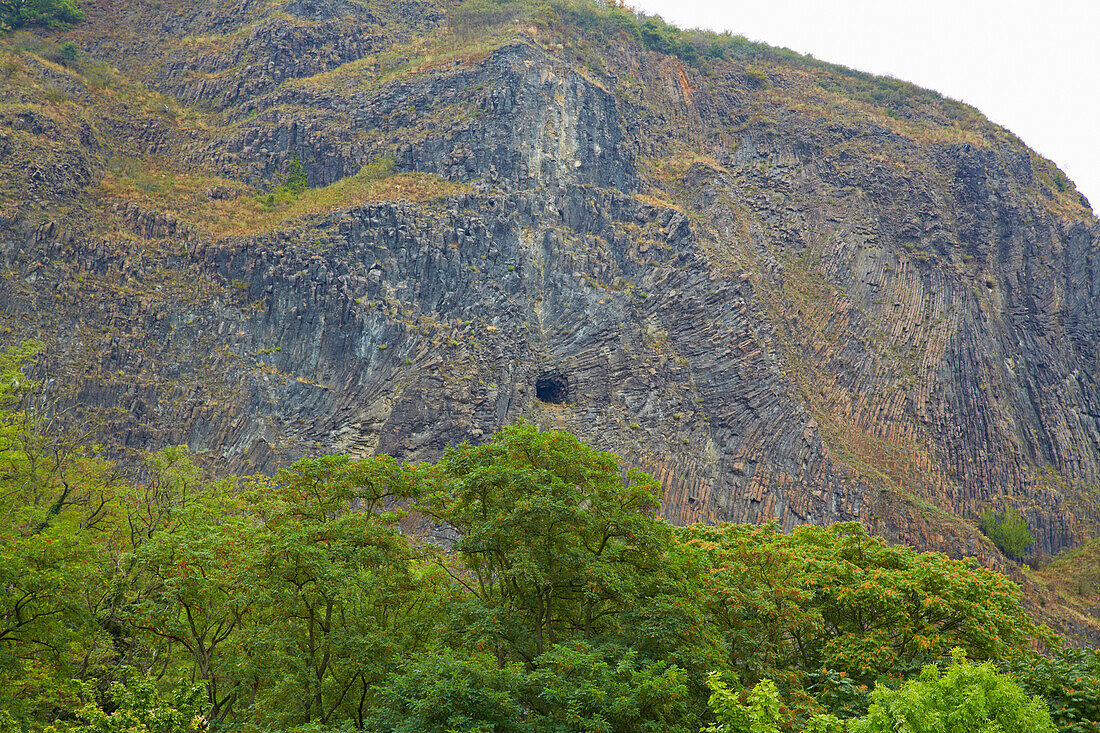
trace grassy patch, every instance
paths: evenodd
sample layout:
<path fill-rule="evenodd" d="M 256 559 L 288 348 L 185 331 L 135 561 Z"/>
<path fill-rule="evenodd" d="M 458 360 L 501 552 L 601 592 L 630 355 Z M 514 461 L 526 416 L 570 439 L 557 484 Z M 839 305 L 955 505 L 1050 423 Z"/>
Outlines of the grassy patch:
<path fill-rule="evenodd" d="M 468 187 L 425 173 L 392 173 L 388 166 L 368 165 L 359 173 L 322 188 L 308 189 L 299 195 L 284 189 L 258 195 L 237 182 L 219 178 L 179 173 L 162 167 L 140 166 L 110 170 L 100 185 L 101 194 L 109 198 L 120 199 L 161 211 L 215 237 L 256 234 L 274 230 L 297 221 L 375 201 L 398 201 L 423 202 L 468 191 Z M 229 198 L 211 198 L 213 190 Z"/>
<path fill-rule="evenodd" d="M 1093 606 L 1100 600 L 1100 537 L 1074 549 L 1061 553 L 1048 565 L 1036 574 L 1053 590 L 1080 606 Z"/>

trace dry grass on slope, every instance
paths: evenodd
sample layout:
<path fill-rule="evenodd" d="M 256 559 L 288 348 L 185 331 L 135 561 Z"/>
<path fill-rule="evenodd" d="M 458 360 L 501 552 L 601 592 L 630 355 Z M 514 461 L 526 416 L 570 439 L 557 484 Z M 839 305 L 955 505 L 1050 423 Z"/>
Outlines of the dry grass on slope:
<path fill-rule="evenodd" d="M 100 184 L 99 191 L 106 199 L 130 203 L 162 212 L 216 238 L 238 235 L 251 235 L 288 227 L 300 220 L 376 201 L 424 202 L 467 192 L 468 187 L 426 173 L 393 173 L 388 165 L 371 164 L 359 172 L 323 188 L 308 189 L 298 196 L 284 190 L 258 195 L 240 183 L 225 179 L 176 172 L 164 167 L 149 165 L 110 170 Z"/>

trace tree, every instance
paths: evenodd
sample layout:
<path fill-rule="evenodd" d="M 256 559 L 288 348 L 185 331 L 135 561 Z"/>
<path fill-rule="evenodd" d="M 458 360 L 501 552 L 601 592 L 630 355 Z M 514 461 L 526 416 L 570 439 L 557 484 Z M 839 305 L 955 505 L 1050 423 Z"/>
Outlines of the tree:
<path fill-rule="evenodd" d="M 76 0 L 0 0 L 0 26 L 10 30 L 29 25 L 45 25 L 52 28 L 83 20 L 84 16 L 77 6 Z"/>
<path fill-rule="evenodd" d="M 208 727 L 202 712 L 203 685 L 183 685 L 170 700 L 163 699 L 153 679 L 128 668 L 123 671 L 127 678 L 125 682 L 114 682 L 109 685 L 104 701 L 100 702 L 95 679 L 84 682 L 81 687 L 85 704 L 76 712 L 83 724 L 71 728 L 72 733 L 205 733 Z"/>
<path fill-rule="evenodd" d="M 527 423 L 502 428 L 488 443 L 476 447 L 466 443 L 449 448 L 437 466 L 424 476 L 435 488 L 422 503 L 422 510 L 457 530 L 452 555 L 440 553 L 440 562 L 469 594 L 468 622 L 494 646 L 500 665 L 515 658 L 530 666 L 553 645 L 577 637 L 591 639 L 620 631 L 620 621 L 660 573 L 670 544 L 671 530 L 657 518 L 659 483 L 639 472 L 623 472 L 615 456 L 596 451 L 565 432 L 540 432 Z"/>
<path fill-rule="evenodd" d="M 1006 506 L 1003 511 L 997 512 L 986 510 L 982 515 L 982 532 L 1007 556 L 1013 559 L 1018 560 L 1022 558 L 1025 550 L 1032 544 L 1033 538 L 1022 516 L 1012 507 Z"/>
<path fill-rule="evenodd" d="M 784 718 L 778 691 L 774 682 L 766 678 L 757 683 L 745 696 L 744 701 L 728 687 L 717 672 L 712 672 L 708 681 L 712 693 L 709 702 L 716 719 L 716 724 L 705 728 L 703 733 L 777 733 L 790 727 L 793 722 Z M 802 729 L 806 733 L 840 733 L 843 729 L 839 719 L 829 714 L 813 716 Z"/>
<path fill-rule="evenodd" d="M 645 661 L 635 650 L 611 645 L 596 648 L 582 641 L 566 645 L 556 645 L 536 661 L 535 669 L 525 680 L 523 699 L 535 730 L 548 733 L 586 733 L 590 731 L 605 731 L 609 733 L 696 733 L 700 723 L 694 716 L 690 699 L 690 690 L 683 670 L 666 662 Z"/>
<path fill-rule="evenodd" d="M 309 188 L 308 179 L 297 154 L 294 154 L 291 159 L 288 165 L 286 174 L 282 178 L 282 188 L 288 192 L 296 196 L 302 194 Z"/>
<path fill-rule="evenodd" d="M 203 713 L 206 720 L 220 724 L 233 712 L 235 704 L 251 702 L 251 687 L 235 672 L 240 666 L 233 638 L 244 628 L 257 601 L 257 594 L 251 584 L 250 570 L 260 549 L 260 533 L 253 519 L 234 507 L 215 486 L 202 493 L 176 494 L 175 500 L 162 503 L 163 493 L 153 493 L 157 500 L 131 503 L 131 527 L 138 526 L 136 548 L 127 565 L 129 596 L 119 614 L 127 627 L 146 636 L 146 643 L 155 646 L 165 644 L 164 657 L 180 656 L 191 661 L 189 678 L 202 681 L 208 703 Z M 158 518 L 147 507 L 156 507 L 163 512 Z M 148 523 L 136 524 L 134 515 Z"/>
<path fill-rule="evenodd" d="M 253 705 L 254 715 L 265 723 L 283 727 L 313 723 L 330 725 L 339 720 L 353 720 L 361 727 L 377 684 L 407 655 L 415 653 L 438 610 L 432 600 L 447 598 L 445 593 L 436 594 L 436 581 L 432 572 L 423 572 L 397 524 L 403 513 L 393 504 L 411 498 L 417 490 L 413 470 L 386 455 L 354 462 L 344 457 L 327 456 L 299 461 L 270 480 L 259 480 L 247 496 L 258 522 L 257 551 L 247 583 L 256 609 L 237 662 L 246 667 L 257 692 Z"/>
<path fill-rule="evenodd" d="M 851 722 L 852 733 L 891 733 L 902 730 L 918 733 L 1055 733 L 1046 703 L 1038 696 L 1028 698 L 1011 678 L 997 672 L 991 662 L 978 665 L 968 664 L 962 650 L 956 648 L 953 652 L 953 661 L 942 674 L 936 665 L 925 666 L 918 678 L 908 681 L 899 690 L 879 685 L 872 694 L 872 702 L 867 716 Z"/>
<path fill-rule="evenodd" d="M 1004 658 L 1024 651 L 1031 640 L 1040 633 L 1021 606 L 1018 587 L 1003 576 L 978 566 L 973 561 L 953 560 L 939 553 L 919 553 L 869 535 L 857 522 L 825 528 L 806 526 L 784 535 L 776 526 L 698 526 L 681 529 L 680 536 L 709 560 L 712 570 L 703 576 L 708 615 L 728 642 L 730 668 L 750 683 L 767 677 L 775 680 L 792 705 L 799 706 L 806 686 L 816 683 L 818 701 L 830 697 L 829 675 L 868 687 L 883 676 L 905 677 L 959 645 L 979 660 Z M 862 713 L 858 698 L 832 695 L 831 701 L 845 707 L 833 711 L 848 715 Z"/>
<path fill-rule="evenodd" d="M 115 498 L 121 484 L 111 465 L 90 455 L 76 436 L 48 427 L 36 401 L 39 386 L 22 372 L 41 346 L 30 341 L 0 354 L 0 605 L 0 699 L 18 719 L 41 721 L 72 702 L 65 683 L 73 676 L 90 674 L 114 654 L 113 644 L 98 618 L 107 594 L 117 544 Z"/>
<path fill-rule="evenodd" d="M 1026 694 L 1040 696 L 1048 701 L 1052 719 L 1060 733 L 1100 733 L 1100 650 L 1064 648 L 1056 649 L 1049 657 L 1035 654 L 1004 660 L 1000 666 L 1015 679 Z"/>
<path fill-rule="evenodd" d="M 579 642 L 567 645 L 556 645 L 540 657 L 533 672 L 514 662 L 500 666 L 492 656 L 481 653 L 458 656 L 452 651 L 440 649 L 422 658 L 406 660 L 382 685 L 377 703 L 367 717 L 364 730 L 394 732 L 447 731 L 539 733 L 694 733 L 700 727 L 690 711 L 689 694 L 682 671 L 670 664 L 644 661 L 630 649 L 592 646 Z"/>
<path fill-rule="evenodd" d="M 362 730 L 380 733 L 534 733 L 526 719 L 527 714 L 519 700 L 522 684 L 522 671 L 515 665 L 499 666 L 493 657 L 482 654 L 459 656 L 447 650 L 438 650 L 420 659 L 408 659 L 389 677 L 381 688 L 378 701 L 368 712 Z"/>

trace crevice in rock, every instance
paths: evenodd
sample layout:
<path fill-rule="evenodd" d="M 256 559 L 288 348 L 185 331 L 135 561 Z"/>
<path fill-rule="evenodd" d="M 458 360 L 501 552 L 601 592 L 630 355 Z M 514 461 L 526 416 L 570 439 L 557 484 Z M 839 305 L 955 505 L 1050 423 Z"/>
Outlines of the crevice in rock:
<path fill-rule="evenodd" d="M 535 383 L 536 398 L 542 402 L 550 404 L 563 404 L 569 401 L 569 387 L 567 379 L 560 372 L 546 372 L 538 376 Z"/>

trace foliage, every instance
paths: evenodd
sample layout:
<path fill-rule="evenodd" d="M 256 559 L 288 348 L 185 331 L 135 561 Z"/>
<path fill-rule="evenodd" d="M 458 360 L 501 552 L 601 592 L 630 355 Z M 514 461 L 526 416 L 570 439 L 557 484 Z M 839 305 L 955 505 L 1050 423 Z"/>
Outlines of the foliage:
<path fill-rule="evenodd" d="M 309 188 L 308 179 L 297 154 L 294 154 L 287 166 L 287 171 L 280 179 L 280 187 L 286 192 L 295 196 L 299 196 Z"/>
<path fill-rule="evenodd" d="M 954 650 L 954 660 L 942 674 L 936 665 L 927 665 L 918 677 L 907 682 L 898 690 L 878 686 L 872 694 L 872 703 L 867 716 L 851 723 L 853 733 L 891 733 L 900 729 L 916 733 L 1041 733 L 1055 730 L 1046 705 L 1040 697 L 1028 698 L 1011 678 L 997 672 L 991 662 L 978 665 L 968 664 L 961 650 Z"/>
<path fill-rule="evenodd" d="M 385 456 L 353 462 L 341 456 L 301 460 L 272 481 L 259 481 L 246 496 L 261 524 L 250 584 L 258 613 L 249 626 L 243 655 L 251 661 L 250 675 L 267 683 L 253 704 L 262 720 L 284 727 L 313 722 L 328 724 L 337 719 L 353 719 L 360 724 L 374 685 L 418 644 L 418 612 L 431 608 L 420 595 L 434 590 L 430 577 L 417 575 L 408 541 L 396 526 L 403 512 L 388 509 L 393 502 L 410 498 L 416 490 L 410 469 Z"/>
<path fill-rule="evenodd" d="M 76 435 L 47 430 L 36 404 L 36 383 L 23 375 L 22 366 L 41 346 L 29 341 L 0 355 L 0 525 L 0 698 L 13 701 L 7 710 L 21 721 L 72 701 L 64 682 L 73 674 L 92 671 L 110 654 L 110 644 L 97 620 L 113 555 L 111 501 L 116 483 L 110 465 L 89 456 Z"/>
<path fill-rule="evenodd" d="M 77 6 L 76 0 L 0 0 L 0 27 L 9 30 L 31 25 L 44 25 L 52 29 L 83 20 L 84 14 Z"/>
<path fill-rule="evenodd" d="M 1023 518 L 1016 509 L 1009 506 L 998 512 L 987 510 L 982 514 L 981 519 L 982 532 L 1008 557 L 1018 560 L 1022 558 L 1025 550 L 1032 544 L 1033 538 Z"/>
<path fill-rule="evenodd" d="M 704 729 L 704 733 L 778 733 L 782 728 L 790 726 L 792 721 L 783 719 L 778 691 L 774 682 L 764 678 L 749 691 L 744 702 L 729 688 L 718 673 L 712 672 L 708 681 L 712 693 L 709 702 L 718 722 Z M 808 733 L 840 733 L 843 729 L 840 720 L 830 714 L 814 715 L 802 729 Z"/>
<path fill-rule="evenodd" d="M 574 638 L 614 635 L 622 629 L 618 622 L 661 567 L 670 537 L 670 529 L 656 518 L 659 485 L 650 477 L 633 471 L 624 475 L 615 456 L 594 450 L 567 433 L 542 433 L 526 423 L 502 428 L 489 443 L 474 447 L 466 443 L 449 448 L 431 479 L 438 485 L 423 505 L 424 511 L 453 527 L 459 535 L 454 543 L 457 565 L 443 560 L 457 582 L 467 589 L 477 609 L 477 630 L 492 642 L 500 660 L 517 659 L 530 663 L 554 644 Z"/>
<path fill-rule="evenodd" d="M 474 655 L 463 658 L 444 650 L 429 655 L 422 659 L 407 661 L 385 682 L 377 705 L 371 710 L 365 722 L 365 730 L 392 733 L 515 733 L 530 730 L 524 721 L 525 713 L 518 700 L 522 676 L 519 668 L 513 665 L 501 667 L 488 655 Z"/>
<path fill-rule="evenodd" d="M 597 730 L 619 733 L 696 733 L 699 723 L 693 716 L 689 699 L 690 691 L 682 669 L 664 662 L 646 662 L 633 650 L 610 646 L 600 648 L 579 642 L 569 645 L 556 645 L 535 661 L 535 670 L 526 677 L 525 700 L 530 711 L 534 730 L 547 733 L 585 732 Z"/>
<path fill-rule="evenodd" d="M 1017 587 L 1002 576 L 965 561 L 952 560 L 939 553 L 918 553 L 866 534 L 861 525 L 848 523 L 826 528 L 807 526 L 785 535 L 775 526 L 693 526 L 680 531 L 683 540 L 707 557 L 713 569 L 704 578 L 706 612 L 728 643 L 730 668 L 750 683 L 773 677 L 794 706 L 813 712 L 804 697 L 808 685 L 819 701 L 829 701 L 831 711 L 846 715 L 860 714 L 863 704 L 852 683 L 865 689 L 884 676 L 906 676 L 958 645 L 978 659 L 1001 658 L 1023 648 L 1038 631 L 1020 606 Z M 837 680 L 851 680 L 838 689 Z"/>
<path fill-rule="evenodd" d="M 76 712 L 83 724 L 71 727 L 71 733 L 203 733 L 209 728 L 201 712 L 203 695 L 202 685 L 186 685 L 176 692 L 173 700 L 163 700 L 152 677 L 136 674 L 133 669 L 123 669 L 128 679 L 124 682 L 112 682 L 100 703 L 95 678 L 81 684 L 85 704 Z"/>
<path fill-rule="evenodd" d="M 688 691 L 679 669 L 662 663 L 644 662 L 631 650 L 592 647 L 582 642 L 574 645 L 555 645 L 537 660 L 532 671 L 519 664 L 498 665 L 493 657 L 479 653 L 462 658 L 442 649 L 422 659 L 408 661 L 383 684 L 378 705 L 367 717 L 366 731 L 523 731 L 533 733 L 585 733 L 592 730 L 613 733 L 693 733 L 699 727 L 688 711 Z"/>
<path fill-rule="evenodd" d="M 1025 694 L 1041 696 L 1048 701 L 1053 722 L 1060 733 L 1100 733 L 1100 651 L 1089 649 L 1060 648 L 1048 657 L 1037 655 L 1022 656 L 1005 662 L 1002 666 L 1005 671 L 1011 674 Z"/>

